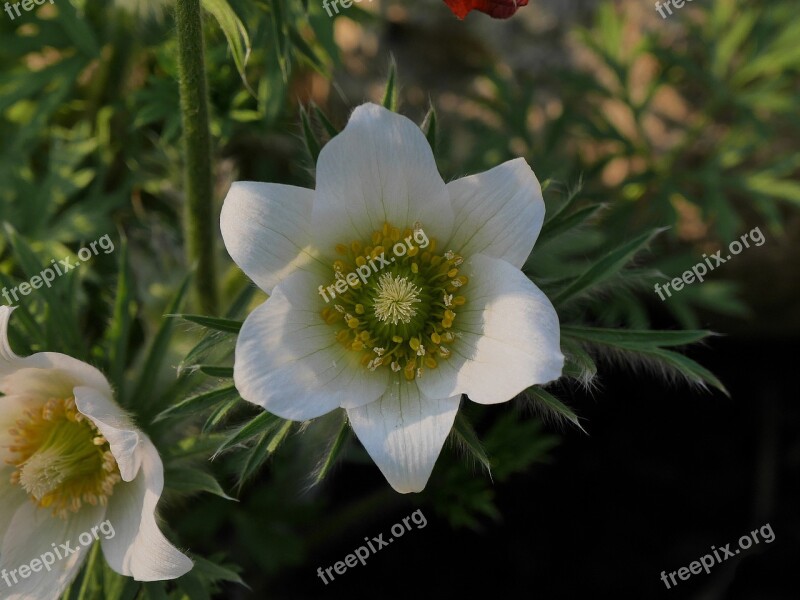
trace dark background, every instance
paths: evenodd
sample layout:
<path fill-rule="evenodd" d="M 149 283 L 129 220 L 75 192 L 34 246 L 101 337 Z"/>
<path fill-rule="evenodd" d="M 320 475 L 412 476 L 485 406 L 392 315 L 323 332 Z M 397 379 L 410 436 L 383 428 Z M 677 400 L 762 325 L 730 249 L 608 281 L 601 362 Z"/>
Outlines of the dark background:
<path fill-rule="evenodd" d="M 390 518 L 368 514 L 334 544 L 313 553 L 305 566 L 287 571 L 268 592 L 271 598 L 461 597 L 530 595 L 551 600 L 602 596 L 623 598 L 800 599 L 796 569 L 800 555 L 800 521 L 796 510 L 800 499 L 800 452 L 798 382 L 787 375 L 795 370 L 797 339 L 762 339 L 722 336 L 689 354 L 719 375 L 731 393 L 731 398 L 678 386 L 668 387 L 659 379 L 646 373 L 631 377 L 607 366 L 595 394 L 574 393 L 571 402 L 579 411 L 589 435 L 568 429 L 550 464 L 540 466 L 496 489 L 502 522 L 486 521 L 482 532 L 455 531 L 422 506 L 429 524 L 423 529 L 416 528 L 325 586 L 316 575 L 316 567 L 330 567 L 362 544 L 364 536 L 376 537 L 416 509 L 411 499 Z M 738 547 L 738 538 L 769 522 L 775 541 L 752 546 L 749 550 L 667 590 L 660 578 L 661 571 L 676 571 L 709 552 L 712 545 Z M 365 466 L 362 473 L 340 473 L 333 478 L 334 498 L 352 497 L 354 485 L 373 476 Z"/>

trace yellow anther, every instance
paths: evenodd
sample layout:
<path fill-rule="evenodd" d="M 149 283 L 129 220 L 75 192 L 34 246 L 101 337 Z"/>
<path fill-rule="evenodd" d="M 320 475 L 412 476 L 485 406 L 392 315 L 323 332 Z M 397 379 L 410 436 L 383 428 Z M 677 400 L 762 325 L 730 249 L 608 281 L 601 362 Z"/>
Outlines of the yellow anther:
<path fill-rule="evenodd" d="M 335 251 L 339 254 L 346 255 L 348 251 L 348 249 L 346 245 L 342 244 L 337 244 L 335 247 Z"/>
<path fill-rule="evenodd" d="M 399 241 L 401 236 L 400 231 L 397 227 L 391 227 L 390 229 L 389 236 L 392 242 L 396 242 Z"/>
<path fill-rule="evenodd" d="M 403 338 L 401 336 L 395 335 L 392 337 L 392 341 L 396 343 L 401 343 L 403 342 Z"/>
<path fill-rule="evenodd" d="M 445 319 L 452 321 L 456 318 L 456 313 L 455 313 L 449 309 L 444 311 Z"/>
<path fill-rule="evenodd" d="M 385 252 L 385 248 L 383 246 L 379 245 L 378 244 L 372 251 L 370 255 L 373 259 L 377 258 L 380 255 Z"/>
<path fill-rule="evenodd" d="M 434 332 L 433 332 L 430 337 L 433 342 L 437 345 L 441 343 L 441 337 L 438 333 Z"/>
<path fill-rule="evenodd" d="M 352 350 L 354 350 L 358 351 L 363 350 L 365 346 L 364 345 L 360 339 L 356 339 L 356 340 L 352 342 L 351 347 Z"/>
<path fill-rule="evenodd" d="M 350 337 L 350 332 L 347 330 L 343 329 L 338 332 L 336 337 L 339 342 L 341 343 L 345 343 L 349 341 Z"/>
<path fill-rule="evenodd" d="M 354 329 L 358 327 L 360 323 L 360 322 L 357 318 L 353 317 L 347 321 L 347 324 L 349 328 Z"/>
<path fill-rule="evenodd" d="M 419 252 L 419 247 L 415 246 L 409 249 L 407 254 L 409 257 L 413 257 L 417 255 Z"/>
<path fill-rule="evenodd" d="M 357 256 L 355 260 L 356 265 L 358 266 L 362 266 L 366 265 L 366 259 L 362 256 Z"/>
<path fill-rule="evenodd" d="M 412 262 L 411 264 L 411 268 L 412 272 L 416 274 L 417 273 L 419 272 L 419 267 L 417 263 L 416 262 Z"/>
<path fill-rule="evenodd" d="M 361 304 L 356 304 L 355 307 L 355 312 L 358 314 L 363 314 L 365 313 L 365 309 L 363 305 Z"/>
<path fill-rule="evenodd" d="M 411 337 L 409 341 L 409 345 L 415 352 L 419 349 L 420 345 L 420 340 L 415 337 Z"/>
<path fill-rule="evenodd" d="M 458 275 L 458 269 L 456 268 L 452 268 L 447 272 L 447 276 L 452 279 Z"/>
<path fill-rule="evenodd" d="M 361 243 L 357 241 L 353 241 L 350 246 L 351 249 L 353 253 L 357 255 L 360 254 L 362 247 Z"/>
<path fill-rule="evenodd" d="M 452 303 L 455 306 L 460 306 L 465 304 L 466 300 L 464 296 L 457 296 L 453 298 Z"/>
<path fill-rule="evenodd" d="M 384 222 L 382 228 L 382 233 L 384 237 L 388 237 L 390 233 L 391 229 L 391 227 L 389 223 L 388 222 Z"/>
<path fill-rule="evenodd" d="M 427 368 L 435 369 L 438 365 L 437 361 L 430 355 L 427 355 L 424 361 L 425 366 L 429 367 Z"/>
<path fill-rule="evenodd" d="M 362 341 L 366 342 L 370 340 L 370 335 L 368 331 L 364 331 L 360 332 L 359 337 Z"/>
<path fill-rule="evenodd" d="M 431 259 L 431 266 L 437 266 L 442 263 L 442 257 L 437 255 L 438 256 L 433 256 Z"/>
<path fill-rule="evenodd" d="M 380 231 L 376 231 L 372 233 L 371 238 L 373 245 L 375 245 L 379 244 L 382 238 L 382 234 Z"/>

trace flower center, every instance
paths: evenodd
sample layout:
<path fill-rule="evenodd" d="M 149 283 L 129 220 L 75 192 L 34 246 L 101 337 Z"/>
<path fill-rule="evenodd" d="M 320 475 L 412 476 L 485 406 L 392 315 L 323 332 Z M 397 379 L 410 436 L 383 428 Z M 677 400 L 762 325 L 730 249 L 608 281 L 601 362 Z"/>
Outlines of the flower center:
<path fill-rule="evenodd" d="M 77 410 L 73 397 L 64 400 L 50 399 L 38 410 L 25 410 L 25 418 L 18 420 L 15 427 L 9 431 L 14 441 L 8 448 L 15 457 L 7 462 L 17 467 L 11 477 L 11 483 L 20 485 L 30 496 L 33 502 L 43 508 L 51 507 L 54 515 L 65 518 L 69 512 L 77 512 L 85 502 L 92 505 L 106 505 L 115 484 L 121 480 L 116 462 L 107 441 L 99 432 L 92 422 Z"/>
<path fill-rule="evenodd" d="M 328 324 L 338 326 L 336 333 L 337 340 L 351 350 L 361 354 L 361 364 L 372 371 L 384 367 L 403 374 L 410 381 L 422 376 L 425 368 L 436 369 L 440 360 L 449 358 L 451 351 L 449 347 L 459 336 L 451 330 L 456 316 L 456 308 L 466 303 L 465 296 L 457 295 L 468 282 L 468 277 L 460 275 L 457 267 L 464 262 L 462 257 L 450 251 L 441 255 L 436 253 L 437 240 L 428 238 L 419 222 L 404 231 L 385 222 L 381 230 L 374 231 L 366 244 L 359 241 L 335 246 L 339 257 L 333 264 L 334 285 L 319 286 L 319 292 L 328 305 L 320 313 Z"/>
<path fill-rule="evenodd" d="M 391 321 L 394 326 L 400 321 L 407 325 L 416 314 L 413 304 L 422 302 L 419 298 L 421 289 L 413 284 L 405 277 L 396 277 L 390 273 L 385 273 L 380 276 L 377 291 L 377 295 L 374 300 L 374 308 L 376 317 L 383 322 Z"/>

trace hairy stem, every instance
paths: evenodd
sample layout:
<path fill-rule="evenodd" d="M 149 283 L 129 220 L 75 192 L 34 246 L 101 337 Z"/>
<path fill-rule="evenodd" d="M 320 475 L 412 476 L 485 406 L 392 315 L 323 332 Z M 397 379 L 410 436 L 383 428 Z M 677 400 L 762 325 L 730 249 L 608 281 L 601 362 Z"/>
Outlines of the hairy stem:
<path fill-rule="evenodd" d="M 178 61 L 180 77 L 180 94 L 185 156 L 185 205 L 184 222 L 188 263 L 196 268 L 194 282 L 196 295 L 201 309 L 208 314 L 217 314 L 217 290 L 214 257 L 215 230 L 213 224 L 213 185 L 211 155 L 211 140 L 209 128 L 208 96 L 200 0 L 177 0 L 175 13 L 178 45 Z"/>

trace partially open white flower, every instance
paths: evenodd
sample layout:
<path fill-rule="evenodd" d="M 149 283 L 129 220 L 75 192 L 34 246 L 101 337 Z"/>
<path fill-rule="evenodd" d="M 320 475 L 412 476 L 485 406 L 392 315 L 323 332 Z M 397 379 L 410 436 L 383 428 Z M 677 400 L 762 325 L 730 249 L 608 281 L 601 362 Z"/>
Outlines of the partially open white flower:
<path fill-rule="evenodd" d="M 163 465 L 155 447 L 113 400 L 112 390 L 106 378 L 94 367 L 63 354 L 43 352 L 24 358 L 15 355 L 8 344 L 7 329 L 12 309 L 6 306 L 0 308 L 0 393 L 0 459 L 0 530 L 3 544 L 0 548 L 0 587 L 3 598 L 22 599 L 57 598 L 79 570 L 91 544 L 81 542 L 82 533 L 100 541 L 107 563 L 117 572 L 143 582 L 178 578 L 192 568 L 192 562 L 164 537 L 155 521 L 155 510 L 164 486 Z M 47 553 L 63 556 L 45 569 L 40 558 Z M 107 520 L 109 524 L 100 534 L 96 527 Z"/>
<path fill-rule="evenodd" d="M 423 490 L 455 418 L 462 393 L 481 405 L 505 402 L 530 386 L 558 379 L 563 367 L 557 314 L 547 297 L 519 270 L 531 251 L 543 223 L 544 207 L 540 185 L 525 159 L 512 160 L 489 171 L 445 184 L 438 172 L 429 144 L 415 123 L 371 103 L 356 108 L 346 128 L 323 148 L 317 166 L 317 190 L 275 184 L 238 182 L 231 187 L 221 213 L 221 231 L 230 256 L 270 298 L 247 317 L 236 344 L 234 381 L 242 397 L 285 419 L 307 420 L 343 406 L 356 434 L 394 489 L 403 493 Z M 360 267 L 369 277 L 351 276 Z"/>

